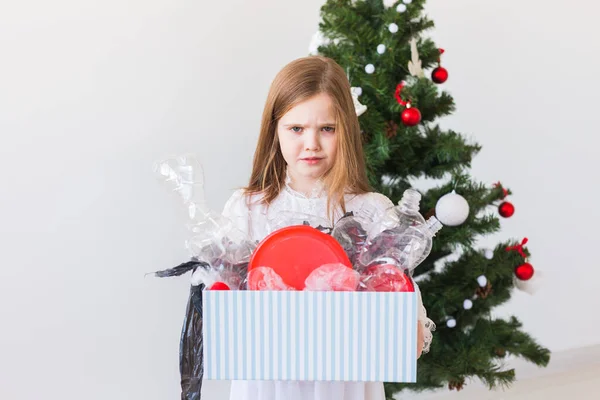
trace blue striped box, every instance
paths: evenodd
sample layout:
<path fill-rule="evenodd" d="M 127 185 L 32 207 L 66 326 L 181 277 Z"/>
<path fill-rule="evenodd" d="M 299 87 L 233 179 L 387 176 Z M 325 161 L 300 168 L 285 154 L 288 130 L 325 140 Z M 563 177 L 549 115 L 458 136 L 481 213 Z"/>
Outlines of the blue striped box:
<path fill-rule="evenodd" d="M 204 380 L 274 380 L 341 381 L 416 382 L 417 299 L 415 293 L 266 291 L 206 291 L 203 296 Z"/>

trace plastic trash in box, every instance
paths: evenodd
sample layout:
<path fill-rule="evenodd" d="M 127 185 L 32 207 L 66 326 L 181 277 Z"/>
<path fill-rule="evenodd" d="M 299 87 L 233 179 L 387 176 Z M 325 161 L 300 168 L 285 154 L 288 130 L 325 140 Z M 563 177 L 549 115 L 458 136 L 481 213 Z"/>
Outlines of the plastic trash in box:
<path fill-rule="evenodd" d="M 368 204 L 354 213 L 349 212 L 332 226 L 326 219 L 295 212 L 284 212 L 268 222 L 269 235 L 257 246 L 229 220 L 207 208 L 204 196 L 202 167 L 192 155 L 166 159 L 156 164 L 155 172 L 181 199 L 186 211 L 190 235 L 185 242 L 193 260 L 154 274 L 159 277 L 178 276 L 191 271 L 191 289 L 180 344 L 180 360 L 182 400 L 198 400 L 204 366 L 208 366 L 209 379 L 383 380 L 391 382 L 413 382 L 416 375 L 416 355 L 411 350 L 416 339 L 416 295 L 411 273 L 431 252 L 432 238 L 442 225 L 434 218 L 425 221 L 419 212 L 420 193 L 408 189 L 399 204 L 378 216 Z M 246 335 L 256 335 L 248 339 L 261 346 L 261 357 L 279 357 L 275 346 L 295 346 L 309 352 L 303 355 L 285 356 L 288 363 L 302 362 L 306 371 L 281 370 L 264 360 L 257 366 L 272 368 L 266 372 L 247 374 L 235 366 L 241 363 L 233 355 L 236 344 L 245 343 Z M 316 335 L 309 343 L 294 342 L 296 336 L 277 338 L 293 328 L 305 329 L 307 334 Z M 374 346 L 397 346 L 397 332 L 404 337 L 401 349 L 395 348 L 383 358 Z M 352 357 L 350 343 L 363 349 L 367 357 L 365 366 Z M 321 362 L 328 348 L 334 349 L 339 360 Z M 270 336 L 257 338 L 261 329 L 271 330 Z M 391 312 L 395 314 L 391 320 L 379 318 Z M 249 318 L 257 318 L 256 325 L 248 325 Z M 222 366 L 228 363 L 229 369 L 226 373 Z M 343 353 L 349 357 L 345 363 Z M 211 336 L 210 332 L 221 332 Z"/>

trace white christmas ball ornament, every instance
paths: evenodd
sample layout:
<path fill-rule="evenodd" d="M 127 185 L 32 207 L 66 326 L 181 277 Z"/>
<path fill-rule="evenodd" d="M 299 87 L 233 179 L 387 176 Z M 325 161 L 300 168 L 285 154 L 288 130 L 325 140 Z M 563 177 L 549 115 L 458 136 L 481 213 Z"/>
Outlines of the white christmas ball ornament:
<path fill-rule="evenodd" d="M 484 252 L 484 257 L 489 260 L 493 259 L 494 254 L 493 250 L 489 249 L 486 249 Z"/>
<path fill-rule="evenodd" d="M 443 224 L 447 226 L 458 226 L 465 222 L 469 214 L 469 205 L 465 198 L 453 191 L 441 197 L 437 202 L 435 211 L 437 219 Z"/>
<path fill-rule="evenodd" d="M 404 4 L 399 4 L 396 9 L 396 11 L 400 13 L 404 13 L 407 9 L 407 6 Z"/>
<path fill-rule="evenodd" d="M 456 321 L 453 317 L 452 319 L 449 319 L 446 323 L 446 324 L 449 328 L 453 328 L 456 327 L 457 322 Z"/>
<path fill-rule="evenodd" d="M 377 52 L 380 54 L 384 54 L 386 50 L 386 46 L 383 44 L 379 44 L 377 47 Z"/>
<path fill-rule="evenodd" d="M 477 278 L 477 281 L 480 287 L 485 287 L 487 284 L 487 278 L 483 275 L 482 275 Z"/>
<path fill-rule="evenodd" d="M 365 71 L 367 74 L 371 74 L 374 73 L 375 69 L 374 65 L 373 64 L 369 64 L 365 66 Z"/>
<path fill-rule="evenodd" d="M 399 28 L 397 24 L 393 23 L 391 23 L 388 28 L 391 33 L 395 33 L 398 32 Z"/>
<path fill-rule="evenodd" d="M 389 8 L 392 7 L 397 0 L 383 0 L 383 4 L 385 8 Z"/>
<path fill-rule="evenodd" d="M 465 301 L 464 299 L 463 306 L 465 310 L 467 310 L 471 309 L 473 307 L 473 303 L 470 299 L 466 299 Z"/>
<path fill-rule="evenodd" d="M 403 0 L 403 3 L 407 4 L 411 4 L 412 2 L 412 0 Z"/>

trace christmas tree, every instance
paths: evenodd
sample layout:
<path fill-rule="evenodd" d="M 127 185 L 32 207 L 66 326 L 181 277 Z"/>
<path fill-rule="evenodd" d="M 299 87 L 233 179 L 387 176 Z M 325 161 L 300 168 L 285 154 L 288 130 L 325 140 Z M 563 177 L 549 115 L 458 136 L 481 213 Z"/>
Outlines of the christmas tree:
<path fill-rule="evenodd" d="M 423 14 L 424 0 L 329 0 L 321 7 L 321 21 L 310 52 L 332 58 L 347 70 L 362 131 L 370 181 L 373 187 L 397 203 L 414 180 L 433 179 L 437 186 L 422 193 L 421 212 L 425 218 L 435 215 L 445 226 L 436 236 L 431 254 L 414 272 L 429 316 L 437 326 L 430 352 L 419 359 L 417 384 L 386 384 L 387 399 L 403 389 L 420 390 L 448 387 L 460 391 L 468 378 L 479 378 L 491 388 L 508 385 L 515 380 L 515 370 L 502 368 L 502 361 L 509 355 L 520 357 L 543 367 L 549 362 L 550 352 L 522 330 L 520 321 L 514 316 L 507 320 L 491 317 L 490 310 L 508 301 L 514 288 L 526 288 L 534 273 L 524 239 L 499 244 L 493 249 L 477 249 L 474 244 L 479 237 L 500 231 L 500 217 L 511 217 L 515 207 L 506 198 L 512 193 L 500 183 L 487 185 L 474 181 L 468 174 L 472 158 L 481 150 L 478 144 L 469 142 L 459 133 L 441 128 L 436 120 L 455 111 L 453 97 L 438 86 L 448 79 L 448 71 L 440 65 L 443 51 L 423 34 L 435 25 Z"/>

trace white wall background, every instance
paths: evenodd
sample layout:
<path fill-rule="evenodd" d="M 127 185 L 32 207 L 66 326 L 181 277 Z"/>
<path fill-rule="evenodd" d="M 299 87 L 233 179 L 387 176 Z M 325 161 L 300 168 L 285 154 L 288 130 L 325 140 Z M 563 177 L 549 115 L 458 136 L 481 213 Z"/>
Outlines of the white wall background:
<path fill-rule="evenodd" d="M 145 0 L 121 1 L 24 0 L 0 5 L 0 171 L 0 399 L 171 399 L 179 397 L 178 340 L 188 287 L 186 279 L 144 278 L 144 273 L 172 266 L 187 257 L 182 247 L 186 232 L 176 202 L 152 176 L 151 164 L 163 155 L 194 152 L 204 161 L 209 204 L 220 209 L 233 188 L 246 183 L 261 111 L 271 78 L 285 63 L 304 55 L 316 26 L 322 1 L 232 0 L 226 2 Z M 438 26 L 433 36 L 447 51 L 443 60 L 451 75 L 446 87 L 455 97 L 459 110 L 443 124 L 473 136 L 483 147 L 472 168 L 477 179 L 491 183 L 500 180 L 515 191 L 516 214 L 488 244 L 507 238 L 529 236 L 534 266 L 545 273 L 544 286 L 534 297 L 519 292 L 499 314 L 515 313 L 524 321 L 526 330 L 554 351 L 599 343 L 600 316 L 591 307 L 598 303 L 599 274 L 595 250 L 600 217 L 596 201 L 600 194 L 597 181 L 598 72 L 599 68 L 597 16 L 600 6 L 590 1 L 552 2 L 537 0 L 501 2 L 429 0 L 428 11 Z M 206 399 L 225 399 L 227 384 L 208 384 Z"/>

